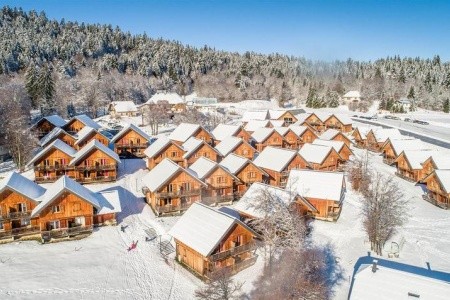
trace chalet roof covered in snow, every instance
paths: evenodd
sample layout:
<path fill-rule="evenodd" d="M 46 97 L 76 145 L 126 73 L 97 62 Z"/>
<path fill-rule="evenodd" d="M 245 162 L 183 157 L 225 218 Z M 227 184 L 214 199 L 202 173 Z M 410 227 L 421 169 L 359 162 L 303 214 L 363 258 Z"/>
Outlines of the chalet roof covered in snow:
<path fill-rule="evenodd" d="M 332 114 L 344 125 L 348 125 L 353 123 L 354 122 L 348 115 L 342 114 Z"/>
<path fill-rule="evenodd" d="M 148 103 L 152 103 L 156 104 L 160 101 L 167 101 L 169 104 L 174 105 L 178 104 L 183 103 L 185 102 L 182 97 L 178 94 L 176 93 L 171 93 L 159 92 L 155 94 L 146 102 Z"/>
<path fill-rule="evenodd" d="M 167 182 L 174 176 L 184 169 L 171 160 L 166 158 L 157 165 L 146 175 L 142 179 L 143 185 L 147 187 L 151 192 L 155 192 L 158 190 Z"/>
<path fill-rule="evenodd" d="M 366 139 L 367 138 L 367 134 L 373 129 L 377 130 L 380 127 L 369 126 L 359 125 L 355 128 L 357 128 L 360 135 L 362 139 Z"/>
<path fill-rule="evenodd" d="M 182 144 L 182 148 L 184 149 L 185 153 L 183 156 L 183 158 L 187 159 L 188 158 L 198 149 L 203 145 L 207 145 L 208 147 L 212 148 L 212 150 L 216 152 L 220 155 L 220 153 L 214 148 L 213 148 L 210 146 L 204 141 L 200 139 L 194 138 L 196 137 L 190 137 L 187 141 Z"/>
<path fill-rule="evenodd" d="M 447 193 L 450 193 L 450 170 L 435 170 L 434 172 L 442 185 L 442 186 Z"/>
<path fill-rule="evenodd" d="M 414 138 L 406 139 L 399 139 L 389 138 L 390 143 L 393 149 L 398 156 L 402 151 L 409 150 L 423 150 L 427 149 L 430 150 L 430 147 L 425 144 L 420 140 Z M 387 140 L 386 143 L 387 145 Z"/>
<path fill-rule="evenodd" d="M 319 119 L 320 120 L 323 122 L 324 122 L 329 118 L 333 115 L 332 114 L 324 112 L 315 112 L 310 114 L 315 114 Z"/>
<path fill-rule="evenodd" d="M 101 215 L 113 213 L 118 213 L 122 211 L 120 200 L 119 191 L 116 189 L 112 190 L 106 190 L 95 193 L 96 198 L 98 201 L 100 208 L 97 212 L 97 215 Z"/>
<path fill-rule="evenodd" d="M 169 232 L 170 235 L 181 242 L 199 253 L 205 257 L 209 256 L 218 246 L 223 239 L 233 228 L 237 224 L 238 224 L 255 234 L 249 227 L 236 218 L 230 215 L 200 203 L 193 203 L 174 225 Z"/>
<path fill-rule="evenodd" d="M 267 173 L 263 170 L 255 165 L 254 164 L 253 162 L 246 158 L 235 154 L 231 153 L 225 157 L 220 163 L 221 166 L 228 170 L 231 174 L 235 175 L 244 168 L 248 164 L 252 164 L 257 168 L 264 174 L 267 175 Z"/>
<path fill-rule="evenodd" d="M 258 143 L 262 143 L 273 134 L 274 130 L 274 128 L 258 128 L 257 130 L 253 132 L 251 136 L 253 140 L 254 140 Z"/>
<path fill-rule="evenodd" d="M 294 125 L 300 126 L 310 115 L 310 113 L 308 113 L 304 112 L 306 113 L 301 113 L 294 116 L 297 118 L 297 122 L 294 123 Z"/>
<path fill-rule="evenodd" d="M 84 124 L 86 126 L 92 127 L 93 128 L 97 130 L 101 129 L 101 125 L 100 125 L 89 117 L 87 115 L 83 114 L 82 115 L 78 115 L 73 117 L 71 120 L 77 120 Z"/>
<path fill-rule="evenodd" d="M 360 98 L 361 96 L 360 92 L 355 90 L 351 91 L 347 91 L 349 92 L 345 93 L 343 97 L 346 98 Z"/>
<path fill-rule="evenodd" d="M 240 125 L 235 125 L 219 124 L 219 125 L 215 127 L 215 128 L 211 133 L 215 139 L 221 141 L 228 137 L 233 136 L 238 132 L 241 127 Z"/>
<path fill-rule="evenodd" d="M 413 266 L 388 262 L 383 264 L 381 258 L 377 264 L 375 273 L 372 269 L 372 264 L 362 264 L 354 275 L 354 280 L 351 292 L 349 296 L 349 300 L 368 299 L 390 300 L 393 299 L 429 299 L 442 300 L 447 299 L 450 292 L 450 285 L 448 281 L 448 276 L 444 279 L 442 275 L 435 271 L 425 269 Z"/>
<path fill-rule="evenodd" d="M 152 158 L 157 155 L 165 148 L 170 144 L 174 145 L 182 150 L 181 146 L 178 145 L 173 142 L 168 138 L 165 136 L 161 136 L 147 148 L 144 152 L 144 153 L 147 157 Z"/>
<path fill-rule="evenodd" d="M 274 127 L 273 129 L 277 132 L 282 136 L 284 136 L 289 132 L 290 128 L 288 127 L 282 126 L 284 127 Z"/>
<path fill-rule="evenodd" d="M 289 130 L 290 128 L 296 135 L 300 137 L 308 128 L 307 126 L 304 126 L 292 124 L 292 125 L 289 126 Z"/>
<path fill-rule="evenodd" d="M 132 101 L 114 101 L 110 103 L 113 108 L 114 106 L 114 110 L 118 113 L 137 112 L 138 110 L 134 102 Z"/>
<path fill-rule="evenodd" d="M 241 144 L 244 142 L 241 138 L 236 137 L 232 136 L 228 136 L 219 143 L 215 148 L 222 156 L 226 156 L 233 151 Z"/>
<path fill-rule="evenodd" d="M 151 139 L 151 137 L 141 129 L 135 125 L 133 124 L 128 124 L 112 138 L 110 142 L 113 143 L 115 142 L 124 136 L 126 133 L 130 131 L 134 131 L 135 132 L 141 136 L 149 142 Z"/>
<path fill-rule="evenodd" d="M 269 121 L 267 120 L 250 120 L 245 126 L 244 128 L 246 131 L 253 132 L 260 128 L 266 127 L 269 125 Z"/>
<path fill-rule="evenodd" d="M 91 191 L 82 185 L 67 176 L 64 175 L 55 182 L 48 187 L 47 191 L 43 194 L 39 200 L 40 204 L 36 206 L 32 212 L 31 217 L 38 215 L 45 208 L 49 205 L 56 199 L 64 192 L 67 191 L 74 194 L 93 205 L 95 208 L 99 209 L 101 208 L 96 195 Z"/>
<path fill-rule="evenodd" d="M 298 153 L 296 151 L 268 146 L 262 151 L 254 161 L 254 164 L 259 167 L 262 168 L 279 172 L 283 171 L 287 165 L 291 162 Z"/>
<path fill-rule="evenodd" d="M 260 121 L 269 119 L 268 110 L 256 110 L 252 111 L 245 111 L 241 119 L 244 122 L 248 122 L 254 120 L 258 120 Z"/>
<path fill-rule="evenodd" d="M 95 133 L 96 132 L 100 134 L 97 130 L 89 126 L 84 126 L 77 134 L 77 140 L 75 143 L 76 146 L 88 138 L 90 135 Z M 104 135 L 105 139 L 110 140 L 105 136 Z"/>
<path fill-rule="evenodd" d="M 264 183 L 254 182 L 248 189 L 234 207 L 234 209 L 247 215 L 258 218 L 264 217 L 265 212 L 258 208 L 258 199 L 263 195 L 267 193 L 274 199 L 278 200 L 282 204 L 288 206 L 293 200 L 294 202 L 295 197 L 290 191 L 269 185 L 263 184 Z"/>
<path fill-rule="evenodd" d="M 20 174 L 15 172 L 12 172 L 0 182 L 0 193 L 6 190 L 4 189 L 9 189 L 18 193 L 33 201 L 38 201 L 38 199 L 44 194 L 46 190 L 42 187 Z"/>
<path fill-rule="evenodd" d="M 56 138 L 62 133 L 69 134 L 63 130 L 63 129 L 59 127 L 55 127 L 55 128 L 42 138 L 39 140 L 38 144 L 42 147 L 44 147 L 50 142 Z"/>
<path fill-rule="evenodd" d="M 231 175 L 235 180 L 239 180 L 238 178 L 234 176 L 234 175 L 221 165 L 205 157 L 201 157 L 195 161 L 192 165 L 188 167 L 187 171 L 192 175 L 197 178 L 201 180 L 203 180 L 217 168 L 220 168 Z"/>
<path fill-rule="evenodd" d="M 187 141 L 190 137 L 194 135 L 200 128 L 203 128 L 198 124 L 184 123 L 180 123 L 175 130 L 169 135 L 169 139 L 176 141 L 183 142 Z"/>
<path fill-rule="evenodd" d="M 432 157 L 433 162 L 435 165 L 437 169 L 443 169 L 441 170 L 450 169 L 450 161 L 449 156 L 450 158 L 450 152 L 448 151 L 443 151 L 439 153 L 435 153 Z"/>
<path fill-rule="evenodd" d="M 72 166 L 79 162 L 88 154 L 93 150 L 96 149 L 104 153 L 110 157 L 118 163 L 120 163 L 121 162 L 119 156 L 113 151 L 101 143 L 97 140 L 94 139 L 87 144 L 75 154 L 73 159 L 70 161 L 69 165 Z"/>
<path fill-rule="evenodd" d="M 344 180 L 344 173 L 340 172 L 330 172 L 310 170 L 291 170 L 287 182 L 287 187 L 302 197 L 307 198 L 312 198 L 326 200 L 341 201 L 344 190 L 345 184 L 343 184 Z"/>
<path fill-rule="evenodd" d="M 56 139 L 37 154 L 32 159 L 27 165 L 28 166 L 32 165 L 34 163 L 40 159 L 47 153 L 52 149 L 57 149 L 65 153 L 69 156 L 73 157 L 76 155 L 77 151 L 62 141 L 58 139 Z"/>
<path fill-rule="evenodd" d="M 341 132 L 335 129 L 328 129 L 322 133 L 319 137 L 323 140 L 331 140 L 337 136 L 337 135 Z"/>
<path fill-rule="evenodd" d="M 334 148 L 331 146 L 312 144 L 307 143 L 303 145 L 303 147 L 299 150 L 299 154 L 309 163 L 312 163 L 321 164 L 326 158 L 332 150 Z"/>
<path fill-rule="evenodd" d="M 269 110 L 268 113 L 269 119 L 273 120 L 277 120 L 281 117 L 287 112 L 289 111 L 287 110 Z"/>
<path fill-rule="evenodd" d="M 269 124 L 273 127 L 280 127 L 284 126 L 284 120 L 269 120 Z"/>
<path fill-rule="evenodd" d="M 62 127 L 68 122 L 58 115 L 51 115 L 49 116 L 45 116 L 38 120 L 38 122 L 33 125 L 32 128 L 39 124 L 43 121 L 46 120 L 53 125 L 57 127 Z"/>
<path fill-rule="evenodd" d="M 394 128 L 383 128 L 379 127 L 377 128 L 372 128 L 371 130 L 373 133 L 378 143 L 385 143 L 388 138 L 397 139 L 410 139 L 410 137 L 405 136 L 401 134 L 399 130 Z"/>
<path fill-rule="evenodd" d="M 339 153 L 342 149 L 342 148 L 346 146 L 346 144 L 345 143 L 341 141 L 327 140 L 319 139 L 315 139 L 312 144 L 314 145 L 329 146 L 333 148 Z"/>
<path fill-rule="evenodd" d="M 422 169 L 422 163 L 423 163 L 437 152 L 438 151 L 426 150 L 403 150 L 399 155 L 396 160 L 396 163 L 399 157 L 403 154 L 408 162 L 411 168 L 415 170 Z"/>

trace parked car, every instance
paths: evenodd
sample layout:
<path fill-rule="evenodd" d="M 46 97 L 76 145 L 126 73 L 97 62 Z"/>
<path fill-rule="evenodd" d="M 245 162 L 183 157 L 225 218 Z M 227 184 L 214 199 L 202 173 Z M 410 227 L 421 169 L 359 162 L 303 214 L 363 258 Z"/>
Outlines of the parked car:
<path fill-rule="evenodd" d="M 429 122 L 424 121 L 420 120 L 413 120 L 413 123 L 415 123 L 423 125 L 429 125 Z"/>
<path fill-rule="evenodd" d="M 400 120 L 400 118 L 396 116 L 390 115 L 385 115 L 384 117 L 385 119 Z"/>
<path fill-rule="evenodd" d="M 404 121 L 407 122 L 413 122 L 413 120 L 409 118 L 405 118 Z"/>

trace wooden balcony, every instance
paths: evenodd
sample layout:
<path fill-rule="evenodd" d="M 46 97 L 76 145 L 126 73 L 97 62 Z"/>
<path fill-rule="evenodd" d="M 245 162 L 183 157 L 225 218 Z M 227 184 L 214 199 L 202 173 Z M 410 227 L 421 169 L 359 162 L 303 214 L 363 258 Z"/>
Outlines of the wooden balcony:
<path fill-rule="evenodd" d="M 115 144 L 115 147 L 118 149 L 122 149 L 124 148 L 131 149 L 135 148 L 140 149 L 144 149 L 148 147 L 148 143 L 140 144 L 135 144 L 125 143 L 127 144 L 122 143 L 120 144 Z"/>
<path fill-rule="evenodd" d="M 7 220 L 16 219 L 29 218 L 31 214 L 31 211 L 27 211 L 23 212 L 11 212 L 6 214 L 0 215 L 0 221 Z"/>
<path fill-rule="evenodd" d="M 93 229 L 93 225 L 89 225 L 87 226 L 79 226 L 67 228 L 54 229 L 54 230 L 47 231 L 43 231 L 41 232 L 42 238 L 44 241 L 48 241 L 52 239 L 54 239 L 72 237 L 82 234 L 88 234 L 92 233 Z"/>
<path fill-rule="evenodd" d="M 191 196 L 196 196 L 201 194 L 201 189 L 193 189 L 189 190 L 180 190 L 176 191 L 164 192 L 156 193 L 156 197 L 159 198 L 175 198 Z"/>
<path fill-rule="evenodd" d="M 40 230 L 39 226 L 29 226 L 27 227 L 15 228 L 11 230 L 5 231 L 1 231 L 0 234 L 0 239 L 18 238 L 29 235 L 37 234 L 41 231 Z"/>
<path fill-rule="evenodd" d="M 225 259 L 229 257 L 241 254 L 247 252 L 252 251 L 256 249 L 256 244 L 253 240 L 252 242 L 232 248 L 225 251 L 219 252 L 212 255 L 209 258 L 210 261 L 217 261 Z"/>
<path fill-rule="evenodd" d="M 395 175 L 405 180 L 412 182 L 417 182 L 414 180 L 415 179 L 408 176 L 404 174 L 407 172 L 402 172 L 401 170 L 396 172 L 395 171 Z"/>
<path fill-rule="evenodd" d="M 34 171 L 59 171 L 70 170 L 74 170 L 75 168 L 74 166 L 62 165 L 37 165 L 35 166 L 34 167 Z"/>
<path fill-rule="evenodd" d="M 174 205 L 156 206 L 155 208 L 155 212 L 159 215 L 163 214 L 167 214 L 184 211 L 188 209 L 192 204 L 193 203 L 184 203 L 180 205 Z"/>
<path fill-rule="evenodd" d="M 235 200 L 235 196 L 233 195 L 220 195 L 216 196 L 212 196 L 204 197 L 202 195 L 201 202 L 207 205 L 215 205 L 223 203 L 230 203 L 234 201 Z"/>
<path fill-rule="evenodd" d="M 224 271 L 229 273 L 231 274 L 235 274 L 253 265 L 256 261 L 258 256 L 256 255 L 255 255 L 250 258 L 244 260 L 240 262 L 233 264 L 233 265 L 220 268 L 214 270 L 208 271 L 205 275 L 206 278 L 215 278 L 216 274 Z"/>
<path fill-rule="evenodd" d="M 428 194 L 423 194 L 422 197 L 424 200 L 434 205 L 443 209 L 449 209 L 450 205 L 449 203 L 447 203 L 441 202 L 435 199 L 435 193 L 431 192 L 426 193 Z"/>
<path fill-rule="evenodd" d="M 76 165 L 75 170 L 80 171 L 95 171 L 112 170 L 116 170 L 117 165 L 115 164 L 109 164 L 107 165 L 102 165 L 84 166 L 86 165 L 77 166 Z"/>
<path fill-rule="evenodd" d="M 383 160 L 384 163 L 388 165 L 394 164 L 393 163 L 395 159 L 395 158 L 388 157 L 384 157 Z"/>
<path fill-rule="evenodd" d="M 102 176 L 98 177 L 92 177 L 76 178 L 75 180 L 80 183 L 92 183 L 105 182 L 109 182 L 116 181 L 116 176 Z"/>
<path fill-rule="evenodd" d="M 49 176 L 45 177 L 35 177 L 35 182 L 40 183 L 51 183 L 56 181 L 59 177 L 55 176 Z"/>

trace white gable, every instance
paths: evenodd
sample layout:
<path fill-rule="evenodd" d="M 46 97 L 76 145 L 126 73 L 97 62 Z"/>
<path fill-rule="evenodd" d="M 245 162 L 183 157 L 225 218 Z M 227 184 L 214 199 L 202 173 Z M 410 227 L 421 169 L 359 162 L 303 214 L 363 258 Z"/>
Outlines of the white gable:
<path fill-rule="evenodd" d="M 328 140 L 316 139 L 315 139 L 312 144 L 314 145 L 329 146 L 333 148 L 339 153 L 345 145 L 345 143 L 341 141 Z"/>
<path fill-rule="evenodd" d="M 196 124 L 186 123 L 180 123 L 182 124 L 178 125 L 176 129 L 169 135 L 169 139 L 176 141 L 183 142 L 184 142 L 194 135 L 196 131 L 200 128 L 201 128 L 200 125 Z"/>
<path fill-rule="evenodd" d="M 215 162 L 205 157 L 201 157 L 195 161 L 188 169 L 188 172 L 198 178 L 202 180 L 214 169 L 215 169 L 218 164 Z"/>
<path fill-rule="evenodd" d="M 219 124 L 211 133 L 216 140 L 221 141 L 228 137 L 233 136 L 238 132 L 241 126 L 237 125 L 233 125 Z"/>
<path fill-rule="evenodd" d="M 237 137 L 231 136 L 229 136 L 221 141 L 215 148 L 222 156 L 226 156 L 239 146 L 243 141 L 242 139 Z"/>
<path fill-rule="evenodd" d="M 151 192 L 155 192 L 161 188 L 161 186 L 169 180 L 182 169 L 179 165 L 167 158 L 166 158 L 157 165 L 146 175 L 142 179 L 143 185 L 147 187 Z"/>
<path fill-rule="evenodd" d="M 259 167 L 279 172 L 283 171 L 286 166 L 290 163 L 297 154 L 297 152 L 292 150 L 285 149 L 272 147 L 268 146 L 262 151 L 254 161 L 254 164 Z"/>
<path fill-rule="evenodd" d="M 261 143 L 265 141 L 274 131 L 274 129 L 272 128 L 260 128 L 251 134 L 252 139 L 259 143 Z"/>

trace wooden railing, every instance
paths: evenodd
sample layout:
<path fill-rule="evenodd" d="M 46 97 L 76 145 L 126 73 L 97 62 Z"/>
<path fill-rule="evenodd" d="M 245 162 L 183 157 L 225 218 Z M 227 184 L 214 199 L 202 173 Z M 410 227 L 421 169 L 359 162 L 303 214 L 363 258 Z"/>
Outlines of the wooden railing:
<path fill-rule="evenodd" d="M 0 221 L 4 220 L 13 219 L 29 218 L 31 214 L 31 211 L 27 211 L 23 212 L 12 212 L 2 215 L 0 215 Z"/>
<path fill-rule="evenodd" d="M 38 165 L 34 166 L 34 168 L 35 171 L 51 171 L 68 170 L 74 170 L 75 168 L 74 166 L 62 165 Z"/>
<path fill-rule="evenodd" d="M 383 162 L 386 164 L 390 165 L 394 162 L 395 158 L 385 157 L 384 159 L 383 157 Z"/>
<path fill-rule="evenodd" d="M 415 182 L 414 178 L 412 178 L 402 173 L 402 172 L 397 171 L 396 170 L 395 175 L 403 179 L 408 181 Z"/>
<path fill-rule="evenodd" d="M 438 201 L 434 198 L 432 193 L 430 192 L 427 194 L 423 194 L 422 197 L 424 200 L 430 203 L 443 209 L 449 209 L 450 205 L 449 203 L 445 203 Z"/>
<path fill-rule="evenodd" d="M 220 268 L 208 272 L 204 275 L 208 278 L 213 278 L 218 274 L 216 273 L 225 272 L 223 271 L 228 272 L 232 274 L 234 274 L 243 270 L 253 265 L 256 261 L 258 256 L 256 255 L 250 258 L 234 264 L 233 265 Z"/>
<path fill-rule="evenodd" d="M 252 242 L 239 246 L 229 249 L 228 250 L 216 253 L 210 256 L 210 261 L 215 261 L 222 260 L 231 256 L 232 256 L 244 253 L 256 249 L 256 244 L 253 240 Z"/>
<path fill-rule="evenodd" d="M 39 233 L 40 229 L 39 226 L 28 226 L 30 227 L 25 227 L 15 228 L 11 230 L 12 236 L 20 236 L 34 234 Z"/>
<path fill-rule="evenodd" d="M 201 202 L 208 205 L 223 203 L 228 202 L 232 202 L 235 198 L 235 196 L 233 195 L 220 195 L 218 196 L 213 196 L 203 197 L 202 195 Z"/>
<path fill-rule="evenodd" d="M 109 182 L 114 181 L 116 180 L 116 176 L 101 176 L 99 177 L 92 177 L 78 178 L 74 179 L 78 182 L 83 183 L 102 182 Z"/>
<path fill-rule="evenodd" d="M 161 198 L 166 198 L 170 197 L 172 198 L 176 197 L 189 196 L 200 195 L 201 193 L 201 189 L 192 189 L 190 190 L 180 190 L 168 192 L 164 192 L 156 193 L 156 197 Z"/>
<path fill-rule="evenodd" d="M 180 205 L 170 205 L 160 206 L 156 206 L 155 209 L 158 214 L 171 213 L 176 212 L 180 212 L 188 209 L 192 204 L 193 203 L 184 203 Z"/>
<path fill-rule="evenodd" d="M 54 182 L 60 177 L 54 176 L 50 177 L 50 176 L 48 177 L 35 177 L 35 181 L 39 183 L 49 183 Z"/>
<path fill-rule="evenodd" d="M 121 144 L 116 144 L 114 145 L 118 148 L 146 148 L 148 147 L 148 143 L 144 144 L 141 143 L 141 144 L 120 143 Z"/>
<path fill-rule="evenodd" d="M 41 232 L 42 238 L 46 239 L 57 238 L 61 238 L 75 236 L 81 234 L 85 234 L 90 233 L 94 230 L 92 225 L 87 225 L 89 226 L 79 226 L 67 228 L 61 228 L 47 231 L 43 231 Z"/>
<path fill-rule="evenodd" d="M 106 165 L 100 165 L 84 166 L 86 165 L 77 166 L 76 165 L 75 170 L 79 171 L 83 171 L 85 170 L 89 171 L 92 170 L 96 171 L 107 170 L 115 170 L 117 165 L 113 164 L 108 164 Z"/>

